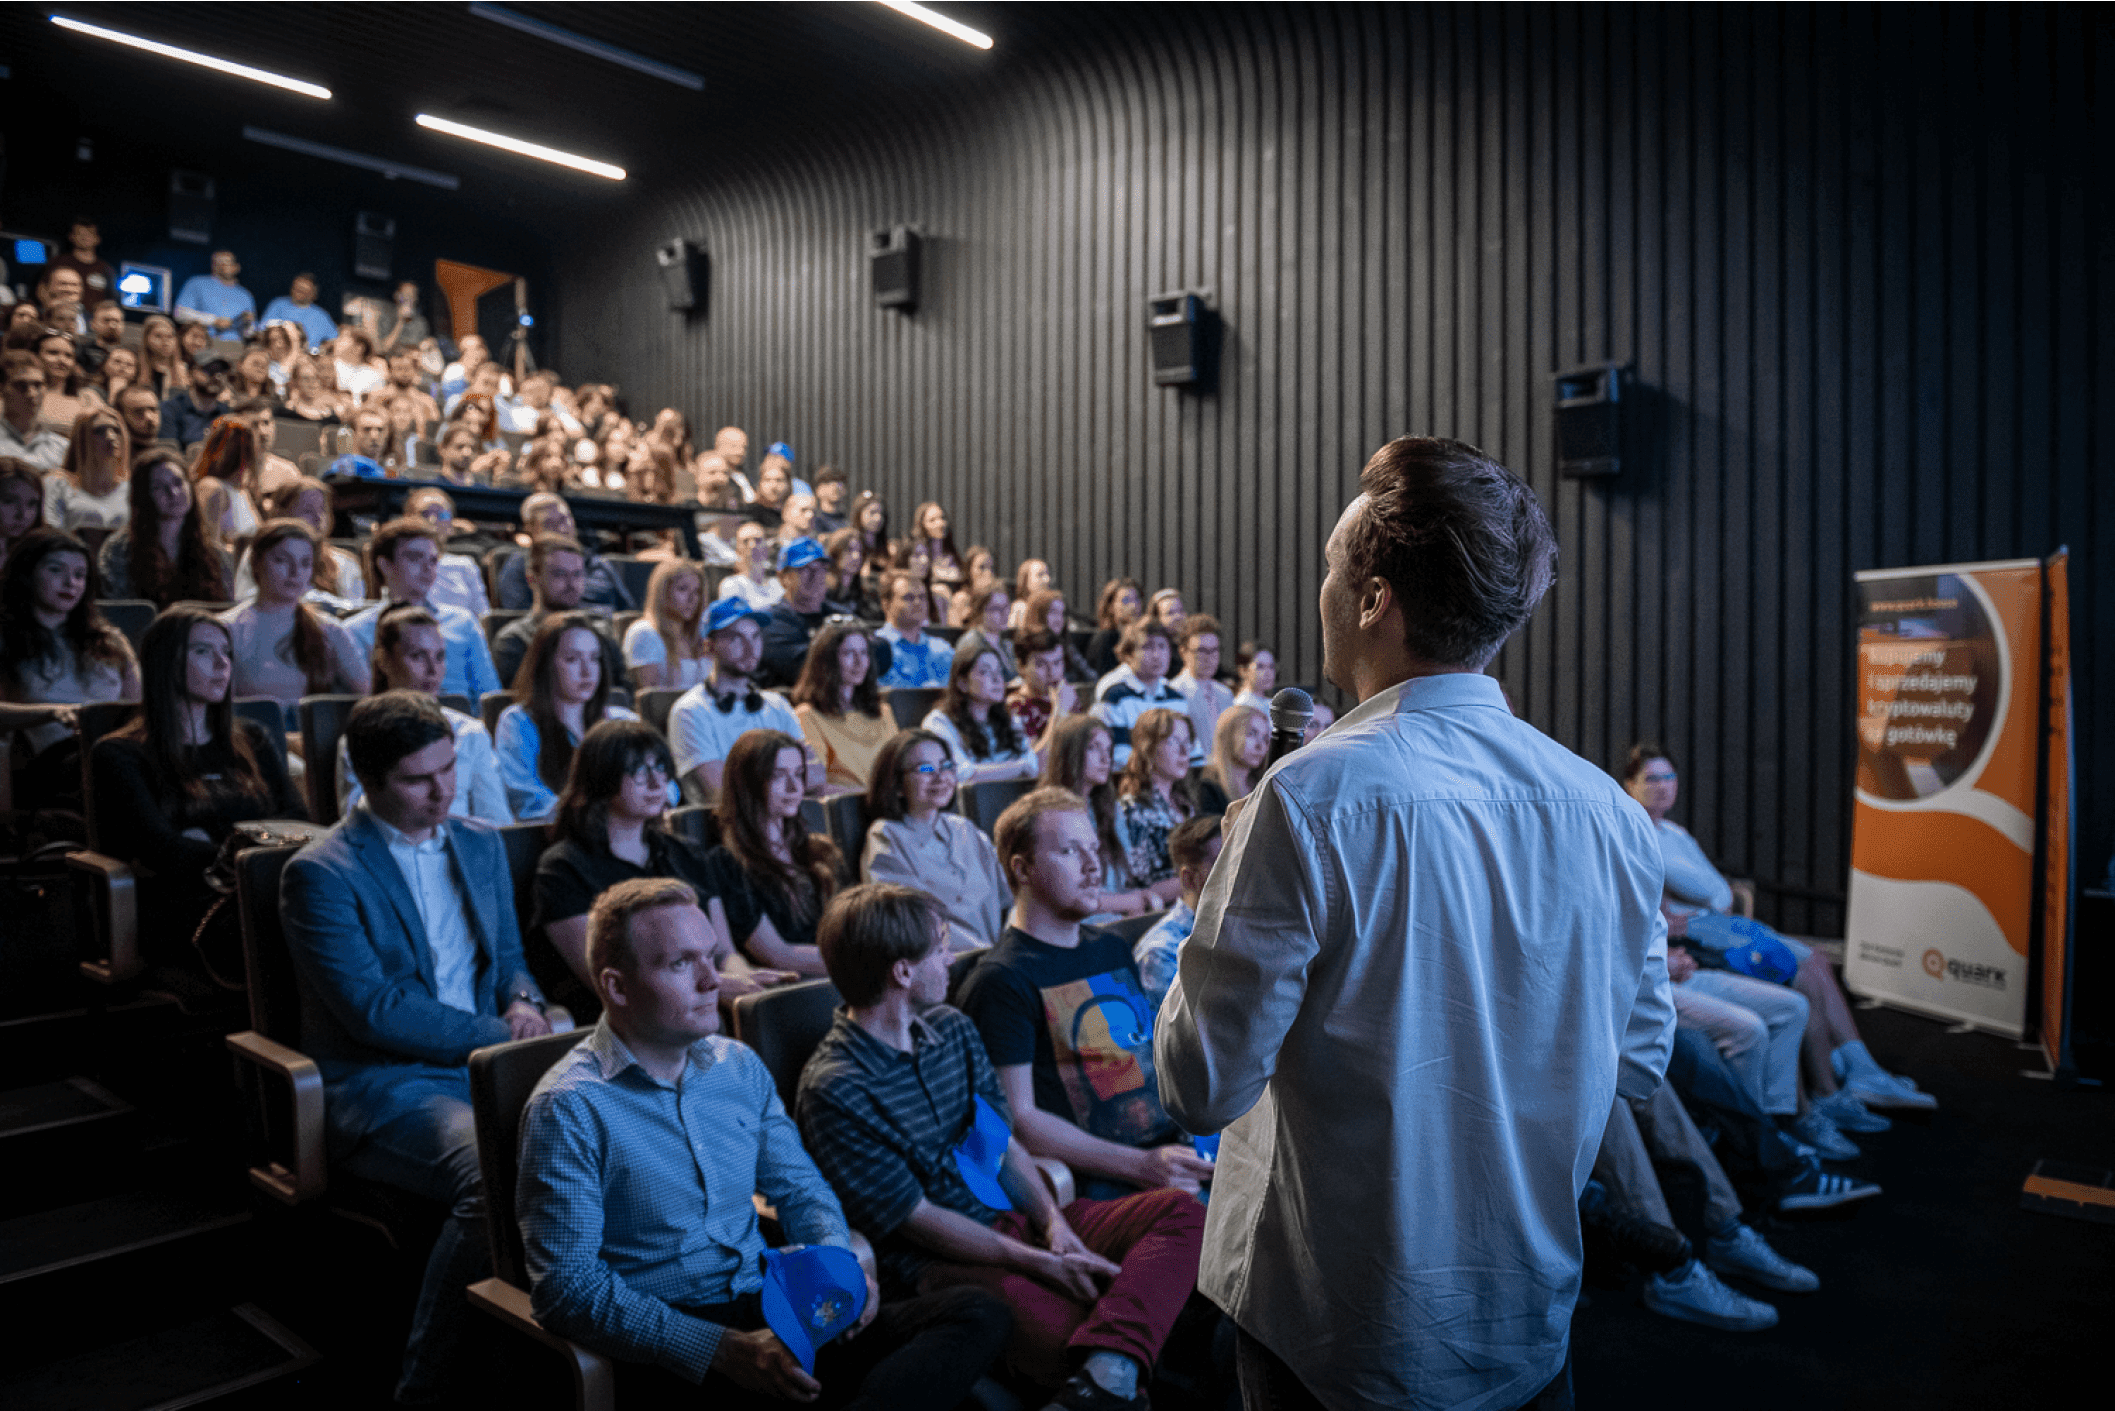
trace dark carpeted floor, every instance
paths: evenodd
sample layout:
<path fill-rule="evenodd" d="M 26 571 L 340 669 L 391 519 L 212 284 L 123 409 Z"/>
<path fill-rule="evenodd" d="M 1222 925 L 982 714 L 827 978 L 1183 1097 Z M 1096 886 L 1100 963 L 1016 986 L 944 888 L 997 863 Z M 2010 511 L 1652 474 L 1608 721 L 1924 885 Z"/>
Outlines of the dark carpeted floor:
<path fill-rule="evenodd" d="M 1944 1023 L 1887 1010 L 1869 1010 L 1857 1016 L 1874 1055 L 1939 1097 L 1940 1109 L 1929 1117 L 1897 1114 L 1893 1131 L 1859 1139 L 1866 1155 L 1842 1169 L 1882 1184 L 1884 1195 L 1840 1212 L 1756 1222 L 1775 1247 L 1820 1275 L 1821 1290 L 1807 1296 L 1767 1295 L 1782 1314 L 1778 1326 L 1760 1334 L 1729 1334 L 1652 1315 L 1637 1302 L 1636 1287 L 1593 1286 L 1572 1327 L 1578 1406 L 1643 1411 L 1657 1407 L 1718 1408 L 2042 1407 L 2094 1401 L 2115 1320 L 2115 1227 L 2022 1211 L 2020 1185 L 2039 1156 L 2115 1168 L 2115 1096 L 2102 1089 L 2062 1090 L 2020 1072 L 2043 1069 L 2039 1054 L 1985 1034 L 1951 1034 Z"/>

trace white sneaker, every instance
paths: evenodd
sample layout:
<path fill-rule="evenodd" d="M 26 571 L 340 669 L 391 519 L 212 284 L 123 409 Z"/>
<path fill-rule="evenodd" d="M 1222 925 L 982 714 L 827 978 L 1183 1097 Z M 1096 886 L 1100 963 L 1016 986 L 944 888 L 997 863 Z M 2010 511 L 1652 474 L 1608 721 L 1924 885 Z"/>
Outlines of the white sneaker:
<path fill-rule="evenodd" d="M 1730 1331 L 1750 1332 L 1768 1329 L 1778 1322 L 1778 1313 L 1771 1305 L 1746 1297 L 1723 1284 L 1701 1260 L 1694 1260 L 1673 1275 L 1653 1275 L 1646 1281 L 1641 1298 L 1647 1309 L 1668 1317 Z"/>
<path fill-rule="evenodd" d="M 1713 1236 L 1707 1242 L 1705 1257 L 1711 1268 L 1719 1273 L 1737 1276 L 1775 1291 L 1787 1293 L 1808 1293 L 1818 1288 L 1820 1281 L 1813 1272 L 1789 1260 L 1769 1246 L 1759 1233 L 1745 1224 L 1738 1224 L 1729 1236 Z"/>
<path fill-rule="evenodd" d="M 1897 1075 L 1885 1073 L 1876 1074 L 1861 1072 L 1853 1075 L 1843 1088 L 1867 1108 L 1931 1111 L 1938 1107 L 1936 1098 Z"/>
<path fill-rule="evenodd" d="M 1889 1119 L 1869 1110 L 1848 1089 L 1839 1090 L 1817 1101 L 1812 1106 L 1840 1131 L 1866 1134 L 1889 1130 L 1891 1123 Z"/>
<path fill-rule="evenodd" d="M 1824 1159 L 1835 1161 L 1849 1161 L 1858 1159 L 1862 1154 L 1860 1149 L 1846 1137 L 1817 1109 L 1810 1107 L 1808 1111 L 1797 1118 L 1791 1125 L 1791 1132 L 1801 1141 L 1815 1148 Z"/>

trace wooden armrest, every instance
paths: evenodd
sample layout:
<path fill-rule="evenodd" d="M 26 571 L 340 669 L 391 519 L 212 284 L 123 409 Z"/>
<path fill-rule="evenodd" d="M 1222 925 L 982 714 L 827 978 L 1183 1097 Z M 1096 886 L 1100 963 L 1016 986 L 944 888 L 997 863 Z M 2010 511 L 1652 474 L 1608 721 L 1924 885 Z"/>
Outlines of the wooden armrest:
<path fill-rule="evenodd" d="M 1752 919 L 1755 915 L 1756 899 L 1756 885 L 1751 879 L 1728 879 L 1729 887 L 1733 894 L 1735 913 Z"/>
<path fill-rule="evenodd" d="M 1033 1157 L 1033 1162 L 1051 1189 L 1060 1209 L 1070 1204 L 1076 1199 L 1076 1189 L 1073 1175 L 1066 1164 L 1053 1158 Z"/>
<path fill-rule="evenodd" d="M 139 953 L 136 875 L 130 866 L 106 855 L 86 850 L 65 854 L 67 866 L 95 878 L 97 929 L 103 933 L 105 958 L 82 960 L 79 966 L 81 975 L 96 983 L 110 985 L 130 980 L 142 972 L 143 966 Z"/>
<path fill-rule="evenodd" d="M 284 1080 L 290 1091 L 290 1165 L 268 1160 L 266 1165 L 249 1168 L 253 1184 L 287 1205 L 297 1205 L 322 1195 L 326 1184 L 324 1105 L 323 1085 L 317 1065 L 310 1058 L 255 1031 L 244 1031 L 228 1036 L 225 1042 L 238 1059 Z"/>
<path fill-rule="evenodd" d="M 519 1332 L 528 1335 L 565 1358 L 573 1375 L 576 1407 L 583 1411 L 615 1411 L 613 1369 L 608 1359 L 543 1328 L 534 1315 L 529 1293 L 495 1276 L 467 1286 L 468 1302 Z"/>

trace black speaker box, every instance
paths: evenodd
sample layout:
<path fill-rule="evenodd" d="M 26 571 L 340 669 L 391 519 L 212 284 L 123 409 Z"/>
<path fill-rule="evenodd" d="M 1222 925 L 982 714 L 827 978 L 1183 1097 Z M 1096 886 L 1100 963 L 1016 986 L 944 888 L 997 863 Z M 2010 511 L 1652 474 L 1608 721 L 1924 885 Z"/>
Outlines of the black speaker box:
<path fill-rule="evenodd" d="M 206 244 L 211 242 L 216 200 L 215 183 L 211 176 L 175 168 L 170 175 L 169 198 L 169 231 L 172 239 L 189 243 Z"/>
<path fill-rule="evenodd" d="M 1622 463 L 1622 366 L 1605 364 L 1555 374 L 1557 454 L 1559 474 L 1570 477 L 1601 477 L 1619 474 Z"/>
<path fill-rule="evenodd" d="M 874 298 L 877 306 L 914 312 L 918 302 L 920 239 L 918 233 L 909 227 L 901 225 L 871 233 L 870 270 Z"/>
<path fill-rule="evenodd" d="M 1198 291 L 1172 291 L 1148 299 L 1149 356 L 1155 385 L 1183 387 L 1193 391 L 1209 392 L 1215 384 L 1217 315 L 1208 304 L 1206 294 Z"/>
<path fill-rule="evenodd" d="M 696 242 L 679 238 L 655 250 L 655 257 L 662 276 L 668 299 L 668 306 L 672 311 L 693 312 L 703 307 L 707 290 L 707 261 L 705 251 Z"/>
<path fill-rule="evenodd" d="M 386 282 L 392 275 L 392 248 L 397 226 L 394 219 L 383 215 L 363 211 L 357 213 L 353 241 L 353 272 L 357 278 Z"/>

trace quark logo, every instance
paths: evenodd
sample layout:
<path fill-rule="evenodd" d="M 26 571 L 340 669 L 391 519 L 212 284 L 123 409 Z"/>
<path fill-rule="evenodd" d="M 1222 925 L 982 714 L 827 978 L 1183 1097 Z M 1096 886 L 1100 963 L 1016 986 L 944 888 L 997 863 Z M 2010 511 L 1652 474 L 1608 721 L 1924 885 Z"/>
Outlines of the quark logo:
<path fill-rule="evenodd" d="M 1926 949 L 1921 959 L 1922 968 L 1934 980 L 1950 979 L 1956 982 L 2002 991 L 2007 988 L 2007 972 L 2003 968 L 1948 959 L 1935 949 Z"/>

